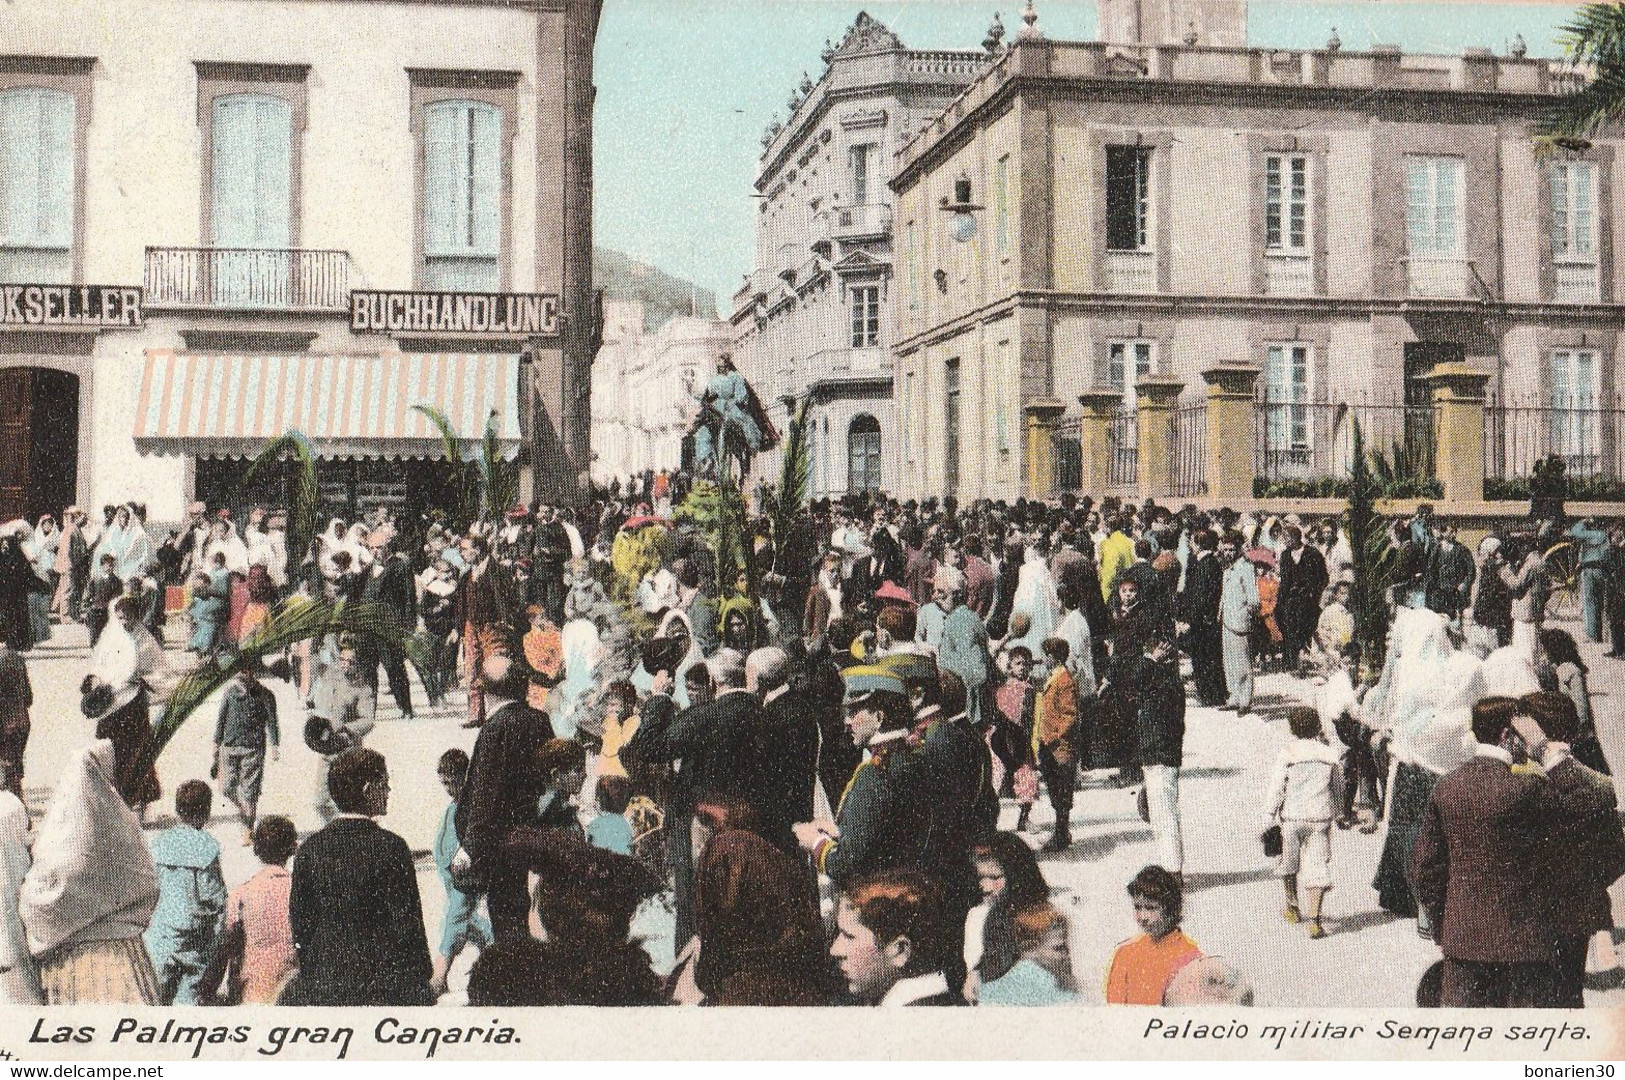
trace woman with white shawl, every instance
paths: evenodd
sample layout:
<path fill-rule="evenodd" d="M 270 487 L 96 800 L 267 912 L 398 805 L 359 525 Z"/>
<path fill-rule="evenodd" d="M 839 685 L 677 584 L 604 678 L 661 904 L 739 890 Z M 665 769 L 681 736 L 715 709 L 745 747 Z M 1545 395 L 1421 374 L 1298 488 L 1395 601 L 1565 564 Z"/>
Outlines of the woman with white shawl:
<path fill-rule="evenodd" d="M 214 555 L 224 553 L 226 570 L 235 575 L 246 575 L 250 564 L 248 547 L 228 518 L 222 517 L 216 519 L 211 529 L 210 537 L 204 552 L 204 565 L 210 567 L 214 565 Z"/>
<path fill-rule="evenodd" d="M 36 643 L 43 642 L 51 637 L 51 603 L 56 590 L 56 564 L 62 538 L 53 515 L 45 514 L 40 516 L 30 538 L 24 543 L 24 552 L 28 559 L 35 579 L 30 585 L 28 603 L 33 636 Z"/>
<path fill-rule="evenodd" d="M 590 691 L 596 683 L 595 674 L 605 651 L 601 643 L 597 624 L 590 617 L 579 617 L 566 622 L 560 638 L 564 666 L 563 679 L 554 691 L 553 707 L 549 711 L 553 721 L 555 738 L 573 739 L 580 724 L 580 714 Z"/>
<path fill-rule="evenodd" d="M 153 555 L 151 541 L 146 531 L 143 513 L 133 503 L 121 508 L 127 524 L 124 550 L 115 571 L 122 582 L 126 582 L 145 574 Z"/>
<path fill-rule="evenodd" d="M 17 796 L 0 786 L 0 1005 L 40 1005 L 42 998 L 37 975 L 19 913 L 19 894 L 31 863 L 27 839 L 29 821 L 26 809 Z"/>
<path fill-rule="evenodd" d="M 1396 763 L 1389 788 L 1388 831 L 1374 884 L 1382 907 L 1397 915 L 1422 918 L 1408 880 L 1411 857 L 1432 790 L 1439 778 L 1471 759 L 1477 748 L 1471 729 L 1471 708 L 1487 692 L 1481 661 L 1469 651 L 1455 649 L 1444 616 L 1424 608 L 1401 608 L 1396 612 L 1383 674 L 1366 701 L 1366 721 L 1391 737 L 1390 752 Z"/>
<path fill-rule="evenodd" d="M 114 572 L 122 581 L 126 580 L 122 570 L 133 536 L 131 524 L 132 514 L 127 506 L 121 506 L 116 509 L 112 523 L 104 529 L 96 545 L 92 559 L 92 567 L 99 571 L 103 557 L 110 554 L 115 558 Z"/>
<path fill-rule="evenodd" d="M 353 571 L 359 573 L 371 567 L 374 560 L 367 541 L 370 531 L 366 523 L 358 522 L 350 526 L 342 548 L 350 553 Z"/>
<path fill-rule="evenodd" d="M 1008 643 L 1011 648 L 1018 644 L 1023 645 L 1036 657 L 1043 657 L 1042 643 L 1054 635 L 1058 617 L 1059 605 L 1056 586 L 1049 569 L 1047 559 L 1048 543 L 1041 537 L 1026 547 L 1024 561 L 1018 572 L 1017 585 L 1013 599 L 1012 616 L 1025 613 L 1029 620 L 1029 630 L 1019 641 Z"/>
<path fill-rule="evenodd" d="M 323 574 L 331 577 L 333 570 L 333 557 L 337 552 L 347 550 L 348 535 L 345 522 L 339 518 L 332 518 L 328 527 L 318 538 L 320 546 L 320 569 Z M 353 563 L 355 556 L 351 553 L 352 565 L 350 569 L 353 573 L 356 568 Z"/>
<path fill-rule="evenodd" d="M 679 638 L 684 644 L 683 657 L 672 674 L 671 695 L 675 704 L 680 708 L 688 708 L 690 703 L 685 677 L 686 673 L 697 664 L 703 663 L 703 653 L 694 640 L 691 623 L 687 614 L 679 608 L 667 612 L 661 622 L 656 636 L 664 638 Z M 646 696 L 652 687 L 653 674 L 640 664 L 633 671 L 630 680 L 641 695 Z"/>
<path fill-rule="evenodd" d="M 34 844 L 35 861 L 22 882 L 18 908 L 29 951 L 36 960 L 45 1004 L 159 1004 L 157 979 L 142 938 L 158 900 L 158 878 L 138 820 L 114 787 L 114 749 L 111 741 L 97 740 L 81 751 L 64 770 Z"/>

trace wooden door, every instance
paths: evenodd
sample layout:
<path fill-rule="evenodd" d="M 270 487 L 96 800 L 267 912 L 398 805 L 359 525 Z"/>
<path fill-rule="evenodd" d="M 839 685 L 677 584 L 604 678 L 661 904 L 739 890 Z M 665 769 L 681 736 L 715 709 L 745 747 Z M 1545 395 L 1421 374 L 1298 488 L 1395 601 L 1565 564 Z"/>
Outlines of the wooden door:
<path fill-rule="evenodd" d="M 0 523 L 29 516 L 29 492 L 32 463 L 33 368 L 8 368 L 0 370 L 0 445 L 6 449 L 0 456 Z"/>

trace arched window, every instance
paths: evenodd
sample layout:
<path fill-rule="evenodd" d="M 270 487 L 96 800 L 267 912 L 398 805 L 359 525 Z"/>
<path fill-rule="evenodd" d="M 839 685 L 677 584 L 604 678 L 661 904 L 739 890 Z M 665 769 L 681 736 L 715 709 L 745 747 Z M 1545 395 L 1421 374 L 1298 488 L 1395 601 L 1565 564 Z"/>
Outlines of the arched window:
<path fill-rule="evenodd" d="M 848 457 L 848 491 L 852 494 L 877 492 L 881 485 L 881 430 L 878 420 L 870 414 L 860 414 L 851 421 L 847 434 Z"/>
<path fill-rule="evenodd" d="M 74 229 L 75 100 L 69 93 L 37 87 L 23 87 L 0 92 L 0 267 L 8 281 L 69 281 L 72 277 L 72 248 Z"/>

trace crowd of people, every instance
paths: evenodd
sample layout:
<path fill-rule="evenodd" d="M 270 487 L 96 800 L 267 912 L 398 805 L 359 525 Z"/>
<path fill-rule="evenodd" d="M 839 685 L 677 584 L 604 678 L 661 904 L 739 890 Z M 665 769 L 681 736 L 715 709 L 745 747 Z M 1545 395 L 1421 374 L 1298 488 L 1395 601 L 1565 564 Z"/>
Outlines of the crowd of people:
<path fill-rule="evenodd" d="M 1103 995 L 1110 1004 L 1251 1003 L 1248 977 L 1183 933 L 1186 849 L 1180 804 L 1187 703 L 1251 714 L 1257 672 L 1290 671 L 1305 692 L 1259 798 L 1261 840 L 1285 888 L 1284 920 L 1321 939 L 1337 831 L 1388 829 L 1375 883 L 1383 906 L 1441 944 L 1436 999 L 1446 1005 L 1578 1005 L 1587 954 L 1614 925 L 1606 888 L 1625 871 L 1625 847 L 1576 639 L 1545 620 L 1550 583 L 1542 558 L 1560 526 L 1503 530 L 1471 550 L 1426 506 L 1389 524 L 1389 586 L 1373 599 L 1394 623 L 1383 659 L 1362 654 L 1353 551 L 1341 521 L 1092 500 L 915 503 L 870 496 L 813 503 L 774 528 L 770 505 L 727 544 L 683 496 L 685 481 L 660 473 L 580 508 L 517 506 L 496 522 L 403 524 L 380 508 L 354 524 L 337 519 L 290 559 L 283 510 L 190 508 L 188 522 L 154 545 L 139 506 L 109 508 L 94 531 L 78 511 L 0 530 L 0 930 L 0 992 L 17 1001 L 401 1005 L 441 1000 L 458 956 L 475 949 L 466 1000 L 477 1005 L 1052 1005 L 1079 1000 L 1067 904 L 1047 883 L 1037 855 L 1069 849 L 1080 783 L 1123 789 L 1151 830 L 1154 861 L 1122 885 L 1142 932 L 1111 957 Z M 245 663 L 218 700 L 209 773 L 176 787 L 173 826 L 145 836 L 142 815 L 164 796 L 140 752 L 181 661 L 162 642 L 178 614 L 189 656 L 228 657 L 291 597 L 372 604 L 384 619 L 378 633 L 319 637 L 265 663 Z M 473 750 L 446 749 L 436 775 L 448 798 L 432 851 L 445 902 L 440 935 L 431 940 L 408 844 L 384 826 L 393 779 L 383 756 L 365 745 L 386 687 L 406 722 L 418 714 L 408 656 L 432 711 L 464 696 Z M 52 620 L 83 620 L 94 643 L 81 707 L 96 733 L 57 784 L 30 847 L 22 780 L 31 702 L 23 653 L 50 634 Z M 274 681 L 296 687 L 304 745 L 319 758 L 313 809 L 323 827 L 301 839 L 288 817 L 257 814 L 265 763 L 283 748 Z M 1586 520 L 1562 532 L 1581 550 L 1582 635 L 1625 646 L 1625 532 Z M 264 869 L 228 891 L 211 822 L 218 791 Z M 669 924 L 667 954 L 639 942 L 651 923 Z M 1041 796 L 1055 811 L 1047 836 L 1031 813 Z"/>

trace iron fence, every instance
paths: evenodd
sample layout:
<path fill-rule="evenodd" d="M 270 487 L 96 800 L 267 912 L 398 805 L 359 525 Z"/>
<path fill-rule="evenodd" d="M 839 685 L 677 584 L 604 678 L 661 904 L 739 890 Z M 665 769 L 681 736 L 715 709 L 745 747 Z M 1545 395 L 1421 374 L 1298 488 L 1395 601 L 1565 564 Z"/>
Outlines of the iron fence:
<path fill-rule="evenodd" d="M 1171 415 L 1171 459 L 1170 492 L 1175 497 L 1188 497 L 1206 494 L 1207 404 L 1204 398 L 1195 401 L 1177 405 Z"/>
<path fill-rule="evenodd" d="M 1436 414 L 1433 406 L 1391 402 L 1285 402 L 1260 399 L 1255 402 L 1255 471 L 1258 478 L 1267 482 L 1329 478 L 1346 479 L 1353 461 L 1354 429 L 1359 425 L 1367 451 L 1383 458 L 1396 475 L 1432 479 L 1436 463 Z"/>
<path fill-rule="evenodd" d="M 1138 430 L 1138 414 L 1132 407 L 1121 407 L 1112 415 L 1108 427 L 1110 454 L 1108 477 L 1109 486 L 1114 488 L 1133 487 L 1137 482 Z"/>
<path fill-rule="evenodd" d="M 1491 398 L 1484 410 L 1484 471 L 1487 481 L 1530 478 L 1537 460 L 1557 458 L 1563 461 L 1571 478 L 1625 479 L 1625 407 L 1604 405 L 1588 399 L 1536 402 L 1512 402 Z"/>
<path fill-rule="evenodd" d="M 1080 492 L 1082 484 L 1081 418 L 1068 416 L 1057 423 L 1052 434 L 1055 468 L 1053 481 L 1055 489 L 1053 493 L 1057 497 L 1063 494 Z"/>

